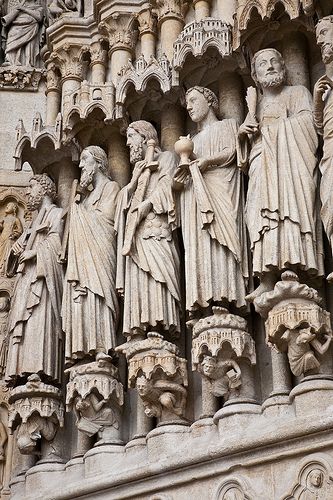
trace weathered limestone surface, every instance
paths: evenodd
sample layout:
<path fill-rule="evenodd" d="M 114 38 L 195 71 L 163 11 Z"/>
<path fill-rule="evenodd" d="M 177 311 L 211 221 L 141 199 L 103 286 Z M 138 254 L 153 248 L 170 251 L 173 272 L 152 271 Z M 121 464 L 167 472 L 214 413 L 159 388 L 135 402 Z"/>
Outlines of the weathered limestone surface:
<path fill-rule="evenodd" d="M 333 5 L 331 0 L 35 0 L 9 0 L 0 3 L 0 319 L 0 500 L 140 499 L 145 500 L 331 500 L 333 496 L 333 352 L 332 344 L 333 283 Z"/>

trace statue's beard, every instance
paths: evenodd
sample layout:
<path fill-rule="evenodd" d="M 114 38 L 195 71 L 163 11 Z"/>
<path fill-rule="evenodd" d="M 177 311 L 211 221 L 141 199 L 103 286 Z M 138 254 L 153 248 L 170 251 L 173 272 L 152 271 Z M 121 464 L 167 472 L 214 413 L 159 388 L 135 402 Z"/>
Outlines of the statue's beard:
<path fill-rule="evenodd" d="M 38 210 L 42 203 L 43 199 L 43 195 L 36 195 L 34 196 L 30 196 L 28 197 L 27 206 L 30 211 Z"/>
<path fill-rule="evenodd" d="M 82 170 L 80 180 L 80 186 L 84 189 L 86 189 L 92 184 L 94 176 L 94 171 L 92 171 Z"/>
<path fill-rule="evenodd" d="M 321 48 L 322 57 L 324 64 L 327 64 L 333 61 L 333 44 L 331 43 L 327 43 Z"/>
<path fill-rule="evenodd" d="M 263 88 L 278 87 L 282 85 L 285 81 L 285 76 L 283 72 L 279 72 L 281 73 L 269 75 L 263 78 L 260 82 L 260 83 Z"/>
<path fill-rule="evenodd" d="M 143 160 L 143 143 L 131 146 L 130 147 L 130 161 L 132 165 L 135 165 L 136 162 Z"/>

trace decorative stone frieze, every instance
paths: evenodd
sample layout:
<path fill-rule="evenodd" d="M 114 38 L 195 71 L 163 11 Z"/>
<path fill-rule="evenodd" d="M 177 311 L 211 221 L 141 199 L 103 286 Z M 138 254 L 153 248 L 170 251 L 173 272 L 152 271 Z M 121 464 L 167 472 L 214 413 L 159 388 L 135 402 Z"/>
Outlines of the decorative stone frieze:
<path fill-rule="evenodd" d="M 35 68 L 24 69 L 18 66 L 12 67 L 7 66 L 3 67 L 0 67 L 0 89 L 15 90 L 13 89 L 23 90 L 38 91 L 39 86 L 41 82 L 45 76 L 45 70 L 41 69 Z"/>
<path fill-rule="evenodd" d="M 10 409 L 8 426 L 12 433 L 18 427 L 17 441 L 18 447 L 22 454 L 38 454 L 37 448 L 38 442 L 44 440 L 49 442 L 53 440 L 59 427 L 63 427 L 64 421 L 64 408 L 61 391 L 56 387 L 43 383 L 37 374 L 29 375 L 27 384 L 13 388 L 9 397 Z"/>
<path fill-rule="evenodd" d="M 207 18 L 198 22 L 194 21 L 186 25 L 174 43 L 174 49 L 173 66 L 176 70 L 180 70 L 183 66 L 188 55 L 191 54 L 197 58 L 202 57 L 210 47 L 214 47 L 218 51 L 222 58 L 230 56 L 232 49 L 231 26 L 220 19 Z"/>
<path fill-rule="evenodd" d="M 256 310 L 262 317 L 267 318 L 265 323 L 266 333 L 266 340 L 269 345 L 274 346 L 281 352 L 287 352 L 291 371 L 296 376 L 318 373 L 320 366 L 318 355 L 326 352 L 331 342 L 332 337 L 330 313 L 321 308 L 322 300 L 316 290 L 300 283 L 297 275 L 291 271 L 286 271 L 281 275 L 281 280 L 275 286 L 273 291 L 265 293 L 254 301 Z"/>
<path fill-rule="evenodd" d="M 66 406 L 68 411 L 73 411 L 76 416 L 76 424 L 79 431 L 89 436 L 98 435 L 98 444 L 111 443 L 120 443 L 121 419 L 121 410 L 124 400 L 123 387 L 119 379 L 118 369 L 112 363 L 112 357 L 99 352 L 96 357 L 96 361 L 72 367 L 67 370 L 70 375 L 70 379 L 67 385 Z"/>
<path fill-rule="evenodd" d="M 176 345 L 165 340 L 160 334 L 150 332 L 145 340 L 131 341 L 116 348 L 117 352 L 125 353 L 128 365 L 128 383 L 129 387 L 136 387 L 139 395 L 142 399 L 146 415 L 150 417 L 156 417 L 159 424 L 164 424 L 172 422 L 183 422 L 185 415 L 186 396 L 187 394 L 186 387 L 188 386 L 186 360 L 183 358 L 179 357 L 179 350 Z"/>

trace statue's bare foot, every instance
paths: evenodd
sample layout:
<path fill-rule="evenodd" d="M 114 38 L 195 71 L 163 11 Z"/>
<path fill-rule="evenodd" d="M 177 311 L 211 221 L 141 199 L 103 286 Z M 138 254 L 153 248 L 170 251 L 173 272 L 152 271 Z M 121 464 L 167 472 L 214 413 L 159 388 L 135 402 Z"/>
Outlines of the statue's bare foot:
<path fill-rule="evenodd" d="M 253 303 L 256 298 L 257 298 L 264 293 L 271 291 L 274 287 L 274 280 L 265 280 L 260 283 L 260 284 L 256 289 L 245 297 L 245 300 L 250 303 Z"/>
<path fill-rule="evenodd" d="M 326 278 L 329 283 L 333 283 L 333 272 L 332 272 L 326 277 L 328 278 Z"/>

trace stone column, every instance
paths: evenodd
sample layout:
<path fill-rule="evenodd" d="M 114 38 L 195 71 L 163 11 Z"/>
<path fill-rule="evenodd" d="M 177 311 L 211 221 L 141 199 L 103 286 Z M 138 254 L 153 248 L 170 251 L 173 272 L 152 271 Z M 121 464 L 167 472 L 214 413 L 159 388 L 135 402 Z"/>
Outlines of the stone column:
<path fill-rule="evenodd" d="M 150 57 L 155 57 L 156 45 L 156 36 L 157 20 L 156 15 L 152 13 L 151 7 L 148 3 L 148 6 L 138 13 L 139 30 L 141 45 L 141 51 L 146 61 L 149 61 Z"/>
<path fill-rule="evenodd" d="M 119 128 L 112 127 L 109 136 L 108 149 L 109 169 L 112 179 L 116 181 L 123 188 L 130 180 L 131 173 L 129 161 L 129 157 L 127 148 L 126 143 L 126 137 L 120 134 Z"/>
<path fill-rule="evenodd" d="M 288 85 L 303 85 L 310 89 L 310 81 L 308 61 L 306 40 L 302 34 L 298 32 L 292 32 L 290 33 L 285 33 L 283 39 L 283 55 L 285 62 L 286 68 L 289 68 L 288 73 Z"/>
<path fill-rule="evenodd" d="M 46 126 L 54 126 L 56 121 L 57 116 L 60 111 L 61 105 L 61 89 L 60 82 L 61 78 L 59 69 L 57 68 L 55 64 L 52 63 L 47 65 L 47 69 L 46 96 Z"/>
<path fill-rule="evenodd" d="M 163 108 L 161 114 L 161 146 L 163 150 L 174 151 L 174 144 L 184 132 L 184 111 L 179 104 L 167 103 Z"/>
<path fill-rule="evenodd" d="M 157 0 L 156 4 L 159 7 L 158 22 L 160 30 L 160 36 L 162 53 L 165 53 L 170 62 L 172 61 L 173 55 L 173 45 L 176 39 L 183 29 L 184 24 L 182 8 L 182 0 L 172 0 L 168 2 L 164 2 L 164 0 Z"/>
<path fill-rule="evenodd" d="M 91 67 L 91 80 L 93 85 L 102 85 L 105 83 L 106 75 L 106 68 L 107 54 L 106 50 L 102 49 L 100 42 L 96 42 L 91 45 L 90 51 L 91 57 L 90 69 Z"/>
<path fill-rule="evenodd" d="M 242 123 L 244 119 L 244 104 L 242 80 L 238 74 L 229 72 L 231 73 L 224 73 L 219 82 L 219 95 L 220 113 L 222 118 L 235 118 L 240 123 Z"/>
<path fill-rule="evenodd" d="M 79 91 L 83 77 L 83 64 L 81 60 L 81 55 L 80 48 L 76 47 L 72 47 L 60 52 L 54 56 L 58 62 L 59 60 L 62 79 L 62 109 L 64 124 L 66 124 L 66 118 L 72 106 L 79 103 L 74 98 L 75 91 Z"/>
<path fill-rule="evenodd" d="M 195 20 L 199 22 L 206 18 L 210 16 L 210 0 L 194 0 L 193 3 L 195 11 Z"/>
<path fill-rule="evenodd" d="M 236 11 L 236 4 L 237 4 L 236 0 L 217 0 L 217 3 L 218 17 L 227 23 L 228 23 L 233 26 L 234 22 L 233 16 Z"/>

